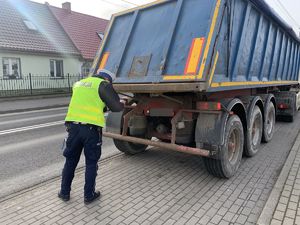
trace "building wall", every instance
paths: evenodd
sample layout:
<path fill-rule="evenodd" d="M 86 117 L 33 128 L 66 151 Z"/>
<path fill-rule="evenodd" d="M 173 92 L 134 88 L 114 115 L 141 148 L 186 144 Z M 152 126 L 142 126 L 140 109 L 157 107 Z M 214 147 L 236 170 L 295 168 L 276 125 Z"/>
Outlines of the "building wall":
<path fill-rule="evenodd" d="M 81 66 L 83 63 L 78 58 L 72 57 L 60 57 L 44 56 L 25 54 L 21 53 L 19 54 L 15 53 L 3 52 L 0 51 L 0 97 L 2 92 L 26 90 L 55 89 L 68 88 L 72 87 L 73 83 L 81 79 Z M 10 79 L 4 78 L 3 73 L 3 58 L 19 58 L 21 67 L 21 79 L 14 79 L 10 77 Z M 54 78 L 50 76 L 50 60 L 63 60 L 63 69 L 64 77 Z M 31 78 L 29 75 L 30 72 Z M 70 76 L 66 75 L 69 74 Z"/>
<path fill-rule="evenodd" d="M 34 76 L 49 76 L 50 74 L 50 60 L 52 59 L 59 60 L 63 60 L 63 70 L 64 74 L 67 74 L 76 75 L 81 73 L 81 67 L 82 63 L 78 58 L 72 57 L 57 57 L 37 55 L 26 54 L 22 53 L 18 54 L 14 53 L 4 53 L 0 51 L 0 79 L 3 78 L 3 58 L 20 58 L 21 70 L 21 74 L 23 75 L 27 75 L 30 73 Z"/>

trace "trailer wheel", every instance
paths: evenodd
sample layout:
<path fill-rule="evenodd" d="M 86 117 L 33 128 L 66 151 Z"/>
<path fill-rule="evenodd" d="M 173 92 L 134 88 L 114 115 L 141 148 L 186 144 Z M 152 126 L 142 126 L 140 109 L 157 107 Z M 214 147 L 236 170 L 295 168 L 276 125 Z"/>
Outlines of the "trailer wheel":
<path fill-rule="evenodd" d="M 255 106 L 250 116 L 250 120 L 249 129 L 247 129 L 246 140 L 246 144 L 244 150 L 244 154 L 249 157 L 251 157 L 255 155 L 258 152 L 262 137 L 263 129 L 263 119 L 261 111 L 259 107 L 257 106 Z"/>
<path fill-rule="evenodd" d="M 135 144 L 130 142 L 123 141 L 115 139 L 113 139 L 113 141 L 118 150 L 125 153 L 125 154 L 132 155 L 145 151 L 148 146 L 139 144 Z M 122 134 L 123 115 L 129 111 L 127 110 L 123 111 L 125 112 L 111 113 L 110 112 L 107 118 L 107 126 L 110 130 L 112 132 L 118 133 Z"/>
<path fill-rule="evenodd" d="M 294 115 L 288 115 L 290 116 L 286 116 L 286 121 L 288 122 L 292 122 L 290 123 L 294 122 Z"/>
<path fill-rule="evenodd" d="M 275 108 L 274 104 L 271 102 L 270 101 L 266 110 L 266 116 L 263 127 L 263 134 L 262 141 L 266 143 L 270 141 L 271 141 L 272 138 L 275 130 L 275 123 L 276 119 Z"/>
<path fill-rule="evenodd" d="M 124 154 L 133 155 L 139 153 L 140 153 L 146 150 L 147 146 L 146 145 L 130 143 L 131 142 L 122 141 L 114 139 L 113 140 L 115 145 L 120 151 L 126 153 Z"/>
<path fill-rule="evenodd" d="M 225 178 L 229 178 L 233 176 L 238 169 L 241 161 L 243 150 L 244 140 L 244 136 L 243 127 L 240 119 L 237 115 L 233 115 L 229 117 L 226 125 L 225 134 L 225 140 L 224 144 L 221 148 L 220 153 L 220 159 L 203 158 L 205 166 L 209 173 L 217 177 Z"/>

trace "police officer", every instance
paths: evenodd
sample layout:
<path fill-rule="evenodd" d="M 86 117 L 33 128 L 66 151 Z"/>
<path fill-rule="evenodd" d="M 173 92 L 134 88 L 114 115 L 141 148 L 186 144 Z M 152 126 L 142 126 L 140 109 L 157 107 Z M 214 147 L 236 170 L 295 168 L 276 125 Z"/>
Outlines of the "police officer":
<path fill-rule="evenodd" d="M 100 192 L 95 190 L 95 180 L 97 175 L 98 165 L 98 161 L 101 155 L 102 135 L 102 129 L 105 125 L 105 121 L 104 112 L 107 106 L 112 112 L 118 112 L 123 110 L 123 106 L 118 95 L 113 88 L 112 83 L 116 75 L 106 70 L 99 70 L 96 75 L 83 79 L 75 83 L 73 87 L 73 94 L 69 106 L 67 115 L 65 119 L 65 124 L 67 128 L 68 135 L 65 148 L 63 154 L 66 159 L 62 174 L 61 189 L 58 194 L 59 198 L 67 202 L 70 198 L 71 185 L 76 167 L 79 161 L 82 149 L 84 149 L 85 160 L 86 164 L 84 192 L 84 202 L 87 204 L 92 202 L 96 199 L 100 197 Z"/>

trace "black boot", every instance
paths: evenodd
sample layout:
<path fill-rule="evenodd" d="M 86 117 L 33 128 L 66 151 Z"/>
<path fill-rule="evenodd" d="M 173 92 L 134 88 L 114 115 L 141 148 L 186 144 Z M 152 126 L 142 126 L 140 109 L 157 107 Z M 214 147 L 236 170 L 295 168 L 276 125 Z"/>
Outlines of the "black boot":
<path fill-rule="evenodd" d="M 84 199 L 84 203 L 87 204 L 91 203 L 92 202 L 100 197 L 100 191 L 97 191 L 93 193 L 92 197 L 87 198 L 86 196 Z"/>
<path fill-rule="evenodd" d="M 65 201 L 69 201 L 70 199 L 70 194 L 63 194 L 60 192 L 58 192 L 58 196 L 61 200 Z"/>

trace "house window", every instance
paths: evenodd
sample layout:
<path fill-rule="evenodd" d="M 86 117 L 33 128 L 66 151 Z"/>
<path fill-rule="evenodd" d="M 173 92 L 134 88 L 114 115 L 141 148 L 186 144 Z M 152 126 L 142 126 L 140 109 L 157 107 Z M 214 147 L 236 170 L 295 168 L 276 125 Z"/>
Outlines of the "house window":
<path fill-rule="evenodd" d="M 97 34 L 101 41 L 104 39 L 104 33 L 98 32 Z"/>
<path fill-rule="evenodd" d="M 38 29 L 37 28 L 31 21 L 27 20 L 23 20 L 25 24 L 29 30 L 37 31 Z"/>
<path fill-rule="evenodd" d="M 90 70 L 90 69 L 92 65 L 90 62 L 87 62 L 83 63 L 83 64 L 81 68 L 81 73 L 83 76 L 87 76 L 89 74 Z"/>
<path fill-rule="evenodd" d="M 20 79 L 21 77 L 20 59 L 18 58 L 3 58 L 3 78 L 6 79 Z"/>
<path fill-rule="evenodd" d="M 61 60 L 50 60 L 50 77 L 53 78 L 63 78 L 63 61 Z"/>

